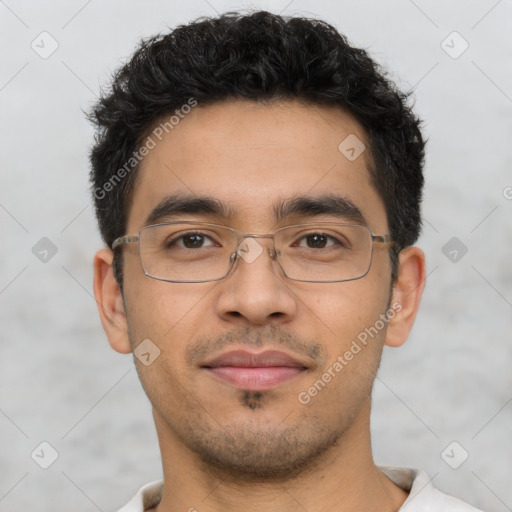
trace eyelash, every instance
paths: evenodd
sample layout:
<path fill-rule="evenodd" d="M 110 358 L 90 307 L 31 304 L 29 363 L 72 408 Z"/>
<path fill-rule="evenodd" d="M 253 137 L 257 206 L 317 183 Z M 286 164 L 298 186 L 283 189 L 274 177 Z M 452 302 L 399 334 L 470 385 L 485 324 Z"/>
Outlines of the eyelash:
<path fill-rule="evenodd" d="M 215 245 L 214 240 L 210 236 L 200 232 L 192 232 L 188 233 L 185 233 L 166 242 L 165 245 L 167 249 L 173 246 L 177 245 L 177 242 L 189 236 L 198 236 L 209 239 L 214 243 L 211 245 Z M 307 238 L 315 235 L 325 237 L 329 240 L 334 241 L 333 245 L 337 245 L 346 246 L 341 241 L 330 235 L 324 233 L 316 232 L 310 232 L 312 233 L 302 234 L 298 240 L 301 241 Z M 179 248 L 190 249 L 185 247 L 181 247 Z M 294 242 L 295 245 L 298 242 Z"/>

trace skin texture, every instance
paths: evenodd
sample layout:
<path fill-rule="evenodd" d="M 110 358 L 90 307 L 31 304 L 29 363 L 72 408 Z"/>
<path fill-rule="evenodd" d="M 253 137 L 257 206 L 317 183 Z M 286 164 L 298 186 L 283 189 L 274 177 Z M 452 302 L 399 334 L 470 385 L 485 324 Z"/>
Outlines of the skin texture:
<path fill-rule="evenodd" d="M 113 349 L 129 354 L 142 340 L 150 339 L 162 353 L 149 367 L 135 359 L 141 382 L 151 402 L 161 450 L 165 484 L 163 499 L 155 510 L 169 512 L 194 508 L 200 511 L 296 511 L 302 507 L 310 512 L 378 510 L 397 511 L 408 495 L 377 470 L 372 459 L 369 426 L 371 390 L 384 345 L 398 346 L 405 342 L 417 312 L 425 278 L 424 254 L 414 246 L 400 252 L 400 271 L 391 295 L 389 246 L 376 243 L 370 272 L 362 279 L 337 283 L 311 283 L 288 280 L 266 250 L 250 264 L 242 259 L 224 280 L 204 283 L 170 283 L 149 278 L 143 274 L 136 244 L 124 246 L 124 301 L 112 272 L 112 250 L 100 249 L 95 258 L 95 293 L 103 326 Z M 351 162 L 337 148 L 350 133 L 366 142 L 366 134 L 356 120 L 339 108 L 313 106 L 297 101 L 284 101 L 268 105 L 240 100 L 195 107 L 146 157 L 141 166 L 130 209 L 126 234 L 138 234 L 151 210 L 167 195 L 178 192 L 215 197 L 232 208 L 235 216 L 228 219 L 187 214 L 183 219 L 224 224 L 244 233 L 268 234 L 283 226 L 311 221 L 341 222 L 337 217 L 291 218 L 276 226 L 271 214 L 275 201 L 301 194 L 339 193 L 359 206 L 374 234 L 388 234 L 384 204 L 370 182 L 368 150 Z M 308 371 L 268 391 L 241 390 L 218 380 L 200 367 L 203 362 L 226 351 L 243 347 L 260 350 L 266 348 L 284 351 L 307 363 Z M 307 404 L 300 403 L 297 396 L 316 382 L 364 329 L 374 325 L 390 304 L 399 304 L 402 310 Z M 270 247 L 270 239 L 257 239 L 262 247 Z"/>

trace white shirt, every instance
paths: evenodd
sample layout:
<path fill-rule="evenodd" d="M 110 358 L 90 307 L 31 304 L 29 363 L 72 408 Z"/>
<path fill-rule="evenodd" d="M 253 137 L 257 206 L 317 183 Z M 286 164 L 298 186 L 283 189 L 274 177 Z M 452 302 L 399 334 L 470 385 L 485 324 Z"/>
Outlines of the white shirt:
<path fill-rule="evenodd" d="M 398 512 L 483 512 L 454 497 L 445 494 L 433 487 L 426 473 L 422 470 L 384 466 L 377 467 L 397 485 L 410 494 Z M 162 495 L 163 481 L 155 481 L 142 487 L 129 503 L 117 512 L 143 512 L 159 503 Z"/>

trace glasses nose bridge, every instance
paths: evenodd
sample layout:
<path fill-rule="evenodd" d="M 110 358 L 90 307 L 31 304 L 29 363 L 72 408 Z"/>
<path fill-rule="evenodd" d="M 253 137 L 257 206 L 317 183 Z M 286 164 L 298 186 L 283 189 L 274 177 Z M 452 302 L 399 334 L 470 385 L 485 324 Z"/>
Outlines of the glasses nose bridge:
<path fill-rule="evenodd" d="M 259 234 L 241 233 L 237 233 L 237 245 L 235 253 L 240 256 L 241 247 L 245 239 L 250 238 L 271 238 L 271 245 L 268 249 L 268 253 L 272 259 L 277 260 L 277 255 L 279 252 L 275 247 L 275 233 L 271 234 Z"/>

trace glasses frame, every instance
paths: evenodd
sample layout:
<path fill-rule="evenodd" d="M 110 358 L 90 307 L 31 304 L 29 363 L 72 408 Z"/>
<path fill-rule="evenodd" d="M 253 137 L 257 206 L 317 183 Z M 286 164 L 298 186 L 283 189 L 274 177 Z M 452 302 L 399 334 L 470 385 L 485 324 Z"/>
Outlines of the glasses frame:
<path fill-rule="evenodd" d="M 239 249 L 241 241 L 246 238 L 272 238 L 272 248 L 269 249 L 269 254 L 279 265 L 284 275 L 289 279 L 302 282 L 326 283 L 343 282 L 361 279 L 367 275 L 371 267 L 373 259 L 373 251 L 375 242 L 386 244 L 387 243 L 393 244 L 390 234 L 380 235 L 375 235 L 369 226 L 359 224 L 355 224 L 334 222 L 322 222 L 299 224 L 287 226 L 280 228 L 273 233 L 267 234 L 261 234 L 239 233 L 234 229 L 224 225 L 210 223 L 191 221 L 175 221 L 171 222 L 165 222 L 144 226 L 141 230 L 138 235 L 125 235 L 117 238 L 112 244 L 111 248 L 114 252 L 120 245 L 137 243 L 138 247 L 139 256 L 144 274 L 150 278 L 166 282 L 183 283 L 200 283 L 205 282 L 218 281 L 227 277 L 234 267 L 236 262 L 240 259 Z M 222 277 L 203 280 L 180 280 L 168 279 L 157 277 L 148 273 L 144 267 L 142 260 L 140 249 L 140 240 L 142 232 L 147 229 L 160 226 L 174 225 L 175 224 L 188 224 L 196 226 L 207 226 L 221 228 L 231 231 L 237 238 L 237 244 L 235 252 L 230 254 L 230 264 L 226 273 Z M 371 244 L 370 257 L 368 267 L 364 274 L 351 278 L 336 280 L 309 280 L 292 278 L 287 275 L 279 259 L 280 251 L 276 251 L 275 244 L 275 235 L 283 230 L 300 227 L 314 226 L 318 225 L 355 227 L 365 229 L 369 232 L 371 239 Z"/>

